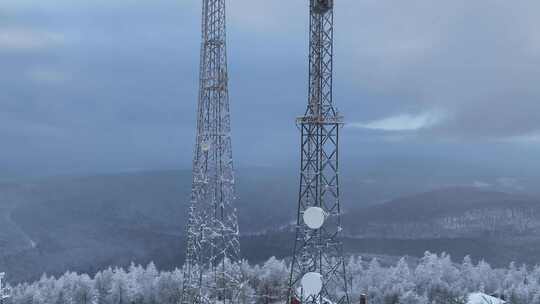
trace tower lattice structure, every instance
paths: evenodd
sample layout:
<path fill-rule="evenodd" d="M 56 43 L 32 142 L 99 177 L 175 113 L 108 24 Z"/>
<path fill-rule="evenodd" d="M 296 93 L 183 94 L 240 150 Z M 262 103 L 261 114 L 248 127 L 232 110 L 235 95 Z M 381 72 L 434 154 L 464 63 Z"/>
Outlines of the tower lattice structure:
<path fill-rule="evenodd" d="M 3 285 L 3 280 L 5 276 L 5 273 L 1 272 L 0 273 L 0 304 L 4 303 L 4 300 L 8 299 L 10 296 L 10 289 L 7 287 Z"/>
<path fill-rule="evenodd" d="M 189 211 L 187 233 L 187 249 L 184 270 L 184 279 L 182 304 L 205 303 L 234 303 L 237 297 L 239 281 L 238 275 L 232 270 L 232 264 L 239 259 L 240 252 L 238 224 L 236 210 L 233 206 L 235 181 L 232 157 L 226 43 L 226 21 L 225 0 L 202 0 L 202 35 L 196 141 L 193 165 L 193 174 L 192 193 Z"/>
<path fill-rule="evenodd" d="M 349 299 L 342 243 L 339 237 L 342 230 L 340 215 L 339 160 L 339 134 L 344 120 L 333 104 L 333 55 L 334 5 L 333 0 L 310 0 L 309 89 L 308 106 L 304 116 L 297 118 L 297 124 L 301 132 L 301 168 L 295 244 L 288 290 L 288 303 L 325 303 L 350 304 Z M 304 221 L 304 212 L 312 206 L 324 211 L 325 221 L 319 229 L 311 229 Z M 315 273 L 320 275 L 322 287 L 316 294 L 306 294 L 302 284 L 303 277 L 308 273 Z"/>

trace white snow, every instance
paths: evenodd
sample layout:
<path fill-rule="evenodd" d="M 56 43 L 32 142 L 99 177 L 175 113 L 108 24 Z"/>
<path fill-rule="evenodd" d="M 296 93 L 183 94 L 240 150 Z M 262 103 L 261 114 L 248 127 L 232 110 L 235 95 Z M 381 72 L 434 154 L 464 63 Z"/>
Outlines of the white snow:
<path fill-rule="evenodd" d="M 506 302 L 502 300 L 488 295 L 483 293 L 477 292 L 479 293 L 473 293 L 469 294 L 467 304 L 502 304 L 506 303 Z"/>

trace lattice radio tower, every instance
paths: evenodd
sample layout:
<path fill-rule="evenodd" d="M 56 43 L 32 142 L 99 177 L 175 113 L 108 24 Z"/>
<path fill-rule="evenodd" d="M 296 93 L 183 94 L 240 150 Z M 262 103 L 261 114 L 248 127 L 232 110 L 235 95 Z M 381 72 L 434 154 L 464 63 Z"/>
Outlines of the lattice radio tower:
<path fill-rule="evenodd" d="M 339 237 L 341 231 L 338 147 L 340 129 L 343 124 L 343 118 L 334 106 L 332 98 L 333 76 L 333 11 L 334 5 L 333 0 L 310 0 L 310 42 L 309 65 L 309 100 L 305 115 L 296 119 L 301 132 L 301 170 L 295 245 L 288 291 L 288 303 L 325 303 L 350 304 L 349 300 L 342 243 Z"/>
<path fill-rule="evenodd" d="M 225 0 L 202 0 L 202 36 L 196 142 L 193 166 L 193 177 L 192 192 L 187 231 L 187 250 L 184 268 L 184 279 L 182 304 L 207 303 L 235 303 L 237 298 L 239 279 L 232 269 L 231 263 L 239 259 L 240 251 L 236 211 L 233 206 L 234 196 L 234 174 L 232 157 L 228 86 L 228 76 L 226 46 L 226 23 Z"/>
<path fill-rule="evenodd" d="M 10 297 L 10 292 L 9 288 L 3 285 L 3 280 L 5 276 L 5 273 L 1 272 L 0 273 L 0 304 L 4 303 L 4 301 Z"/>

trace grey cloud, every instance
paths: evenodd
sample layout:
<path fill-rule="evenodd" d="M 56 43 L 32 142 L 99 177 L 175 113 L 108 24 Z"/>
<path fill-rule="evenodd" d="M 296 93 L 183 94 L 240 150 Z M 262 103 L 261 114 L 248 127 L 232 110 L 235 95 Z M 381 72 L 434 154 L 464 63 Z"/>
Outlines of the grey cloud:
<path fill-rule="evenodd" d="M 166 162 L 189 166 L 194 133 L 199 53 L 200 2 L 173 0 L 150 1 L 57 1 L 53 4 L 29 0 L 9 0 L 0 5 L 0 30 L 23 29 L 27 37 L 50 37 L 38 44 L 24 43 L 28 46 L 47 45 L 23 51 L 2 50 L 0 37 L 0 80 L 4 87 L 0 92 L 0 111 L 8 118 L 0 126 L 8 149 L 0 152 L 0 166 L 17 158 L 22 162 L 36 164 L 63 155 L 74 162 L 91 166 L 117 163 L 132 166 L 160 164 Z M 445 119 L 415 130 L 403 137 L 378 130 L 346 129 L 344 145 L 354 150 L 368 143 L 375 154 L 387 140 L 434 142 L 433 138 L 488 140 L 528 136 L 540 131 L 540 93 L 535 81 L 539 73 L 540 36 L 535 29 L 539 26 L 540 3 L 530 0 L 516 2 L 483 0 L 471 2 L 463 0 L 436 2 L 425 0 L 402 1 L 343 0 L 336 2 L 336 76 L 335 101 L 349 121 L 361 125 L 396 117 L 417 117 L 435 109 L 446 113 Z M 277 162 L 296 158 L 298 134 L 293 119 L 305 110 L 307 85 L 307 1 L 234 0 L 228 2 L 229 22 L 230 89 L 235 156 L 240 163 Z M 400 147 L 410 151 L 411 144 Z"/>
<path fill-rule="evenodd" d="M 372 2 L 360 1 L 355 9 L 343 11 L 350 19 L 354 14 L 360 22 L 356 31 L 350 30 L 340 36 L 340 41 L 354 64 L 344 67 L 350 75 L 355 75 L 356 84 L 375 95 L 380 92 L 384 103 L 390 104 L 393 109 L 392 113 L 382 113 L 378 115 L 389 116 L 404 113 L 417 113 L 433 107 L 447 110 L 453 117 L 444 124 L 433 127 L 437 134 L 461 137 L 504 137 L 540 131 L 540 92 L 534 81 L 540 72 L 540 53 L 536 52 L 538 16 L 535 12 L 539 5 L 533 1 L 523 1 L 518 4 L 506 1 L 459 1 L 445 2 L 409 1 L 398 4 L 394 1 Z M 361 102 L 365 109 L 377 108 L 382 99 L 375 98 Z M 393 92 L 393 101 L 384 95 Z M 415 97 L 402 99 L 402 95 Z"/>

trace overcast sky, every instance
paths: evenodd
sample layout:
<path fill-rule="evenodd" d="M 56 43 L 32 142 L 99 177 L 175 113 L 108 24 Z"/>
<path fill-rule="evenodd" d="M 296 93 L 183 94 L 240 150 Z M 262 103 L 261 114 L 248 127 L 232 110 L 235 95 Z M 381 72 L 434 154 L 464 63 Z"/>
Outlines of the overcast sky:
<path fill-rule="evenodd" d="M 0 167 L 4 175 L 40 172 L 44 174 L 162 168 L 189 168 L 193 151 L 200 38 L 200 0 L 1 0 L 0 8 Z M 463 0 L 443 1 L 421 0 L 335 0 L 335 102 L 346 117 L 347 125 L 343 134 L 343 156 L 350 160 L 381 155 L 431 157 L 454 154 L 457 159 L 493 159 L 497 162 L 509 157 L 532 158 L 540 152 L 540 2 L 535 0 Z M 293 119 L 305 110 L 307 87 L 308 0 L 228 0 L 228 43 L 234 156 L 238 166 L 287 166 L 298 159 L 298 132 Z"/>

